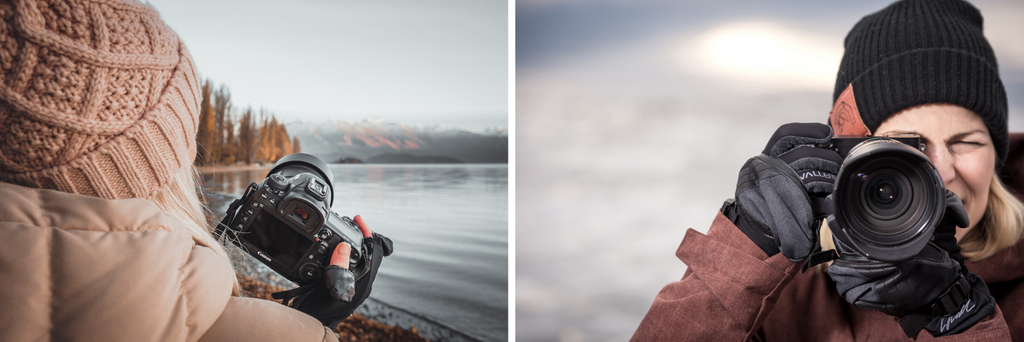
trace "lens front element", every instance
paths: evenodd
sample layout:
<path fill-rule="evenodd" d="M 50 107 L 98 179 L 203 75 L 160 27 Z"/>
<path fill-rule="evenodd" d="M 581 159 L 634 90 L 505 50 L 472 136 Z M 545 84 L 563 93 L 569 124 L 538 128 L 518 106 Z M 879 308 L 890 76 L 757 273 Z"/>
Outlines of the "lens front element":
<path fill-rule="evenodd" d="M 929 239 L 944 210 L 944 187 L 940 177 L 931 162 L 919 151 L 896 141 L 887 139 L 870 139 L 853 148 L 838 173 L 833 199 L 836 219 L 842 229 L 833 229 L 835 236 L 847 245 L 874 259 L 889 262 L 903 260 L 917 254 Z"/>
<path fill-rule="evenodd" d="M 877 191 L 874 192 L 875 196 L 874 197 L 873 205 L 880 208 L 890 208 L 900 200 L 900 190 L 890 182 L 886 181 L 881 181 L 875 186 L 868 188 L 877 188 Z"/>
<path fill-rule="evenodd" d="M 852 184 L 843 184 L 844 188 L 848 187 L 852 201 L 849 213 L 852 219 L 862 225 L 864 229 L 873 234 L 891 237 L 899 236 L 914 228 L 913 223 L 920 218 L 922 212 L 918 210 L 911 210 L 915 196 L 915 187 L 919 189 L 916 193 L 920 194 L 923 183 L 911 179 L 921 179 L 915 173 L 911 166 L 902 159 L 889 155 L 881 155 L 868 163 L 864 163 L 861 167 L 864 172 L 859 172 L 857 176 L 851 179 Z"/>

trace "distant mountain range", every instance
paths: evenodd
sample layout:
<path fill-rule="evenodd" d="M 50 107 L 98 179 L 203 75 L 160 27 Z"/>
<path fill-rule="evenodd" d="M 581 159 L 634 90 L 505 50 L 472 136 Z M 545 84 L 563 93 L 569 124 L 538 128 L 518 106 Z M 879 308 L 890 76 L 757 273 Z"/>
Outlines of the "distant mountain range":
<path fill-rule="evenodd" d="M 311 122 L 297 121 L 286 124 L 287 134 L 299 138 L 302 152 L 312 154 L 329 163 L 348 162 L 379 163 L 508 163 L 508 132 L 502 128 L 492 128 L 480 133 L 476 133 L 440 126 L 409 125 L 387 122 L 378 118 L 368 118 L 361 121 L 331 120 L 324 122 Z"/>

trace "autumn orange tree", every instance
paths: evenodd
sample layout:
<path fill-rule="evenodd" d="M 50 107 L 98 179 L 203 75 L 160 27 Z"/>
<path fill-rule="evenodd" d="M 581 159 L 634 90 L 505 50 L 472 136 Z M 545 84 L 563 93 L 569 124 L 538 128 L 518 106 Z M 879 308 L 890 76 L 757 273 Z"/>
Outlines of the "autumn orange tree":
<path fill-rule="evenodd" d="M 215 130 L 215 119 L 212 113 L 211 97 L 212 91 L 212 86 L 210 80 L 205 80 L 201 90 L 202 98 L 200 105 L 200 112 L 199 125 L 196 138 L 198 146 L 196 161 L 196 165 L 204 165 L 212 163 L 211 149 L 215 146 L 213 134 Z"/>
<path fill-rule="evenodd" d="M 198 150 L 195 162 L 198 165 L 219 165 L 241 162 L 248 164 L 259 162 L 271 163 L 286 155 L 300 151 L 297 137 L 290 138 L 283 123 L 279 123 L 273 113 L 261 109 L 258 118 L 254 116 L 252 108 L 247 108 L 237 119 L 233 111 L 230 93 L 225 84 L 214 90 L 213 82 L 207 79 L 202 86 L 202 100 L 200 104 L 200 115 L 197 136 Z"/>
<path fill-rule="evenodd" d="M 260 140 L 259 128 L 251 108 L 247 108 L 242 114 L 239 120 L 238 127 L 238 143 L 236 151 L 236 159 L 245 162 L 245 164 L 253 164 L 256 160 L 256 155 L 257 141 Z"/>

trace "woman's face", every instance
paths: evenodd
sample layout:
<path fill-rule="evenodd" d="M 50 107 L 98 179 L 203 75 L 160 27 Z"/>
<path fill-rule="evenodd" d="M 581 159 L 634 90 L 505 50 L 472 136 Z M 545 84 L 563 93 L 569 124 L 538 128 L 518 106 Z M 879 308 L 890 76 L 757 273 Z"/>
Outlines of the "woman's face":
<path fill-rule="evenodd" d="M 956 236 L 958 240 L 980 221 L 987 206 L 990 184 L 995 170 L 996 152 L 987 128 L 980 116 L 965 108 L 950 104 L 929 104 L 909 108 L 890 117 L 877 128 L 875 136 L 883 136 L 897 134 L 915 134 L 920 136 L 926 147 L 925 154 L 934 163 L 944 182 L 946 188 L 959 196 L 969 216 L 971 226 L 966 229 L 958 229 Z"/>

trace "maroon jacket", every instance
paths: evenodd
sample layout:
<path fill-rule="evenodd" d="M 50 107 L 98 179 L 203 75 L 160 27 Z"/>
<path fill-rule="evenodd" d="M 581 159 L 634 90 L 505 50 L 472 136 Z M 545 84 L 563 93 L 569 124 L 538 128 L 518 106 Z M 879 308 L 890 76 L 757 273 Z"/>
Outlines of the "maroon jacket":
<path fill-rule="evenodd" d="M 800 265 L 790 261 L 780 253 L 769 257 L 719 212 L 706 236 L 690 228 L 676 253 L 677 257 L 689 266 L 682 280 L 665 285 L 657 297 L 631 340 L 638 341 L 909 341 L 893 316 L 851 305 L 839 295 L 827 274 L 815 269 L 800 274 Z M 979 262 L 967 262 L 968 269 L 984 279 L 998 304 L 994 313 L 966 331 L 956 335 L 936 339 L 924 329 L 916 336 L 916 340 L 972 341 L 1020 341 L 1024 338 L 1024 239 L 1015 245 Z M 1003 180 L 1024 200 L 1024 155 L 1024 134 L 1012 134 L 1009 161 L 1004 169 Z"/>

